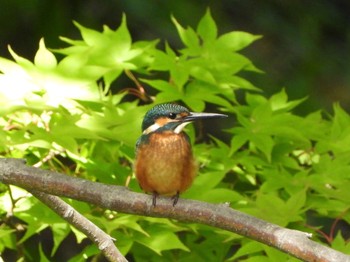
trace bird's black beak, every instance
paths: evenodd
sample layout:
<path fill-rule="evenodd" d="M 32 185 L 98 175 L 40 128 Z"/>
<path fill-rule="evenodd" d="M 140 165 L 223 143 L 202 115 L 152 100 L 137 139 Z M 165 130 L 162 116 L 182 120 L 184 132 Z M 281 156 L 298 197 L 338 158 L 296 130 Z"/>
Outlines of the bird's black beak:
<path fill-rule="evenodd" d="M 224 118 L 228 117 L 228 115 L 215 113 L 209 113 L 201 112 L 203 113 L 190 112 L 190 114 L 182 119 L 180 120 L 183 122 L 191 122 L 197 120 L 203 119 L 218 118 Z"/>

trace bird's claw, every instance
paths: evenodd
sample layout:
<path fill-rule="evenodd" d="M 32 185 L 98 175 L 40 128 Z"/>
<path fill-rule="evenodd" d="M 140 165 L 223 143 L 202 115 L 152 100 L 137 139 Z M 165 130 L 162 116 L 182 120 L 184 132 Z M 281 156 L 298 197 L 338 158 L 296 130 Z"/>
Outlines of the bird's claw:
<path fill-rule="evenodd" d="M 177 203 L 179 198 L 179 192 L 177 192 L 176 195 L 175 194 L 172 198 L 173 202 L 173 206 L 174 208 Z"/>

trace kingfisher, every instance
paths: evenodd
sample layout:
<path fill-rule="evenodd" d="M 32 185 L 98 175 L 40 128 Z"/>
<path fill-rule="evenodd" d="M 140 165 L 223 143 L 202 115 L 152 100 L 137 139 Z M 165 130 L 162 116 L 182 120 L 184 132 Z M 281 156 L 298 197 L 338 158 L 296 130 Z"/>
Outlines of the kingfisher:
<path fill-rule="evenodd" d="M 145 192 L 153 194 L 152 203 L 155 208 L 158 195 L 172 196 L 174 207 L 178 201 L 179 195 L 190 187 L 196 175 L 197 170 L 197 166 L 193 156 L 192 150 L 189 137 L 183 130 L 186 125 L 194 121 L 202 119 L 217 118 L 227 117 L 227 115 L 215 113 L 200 113 L 190 112 L 187 108 L 177 104 L 169 103 L 165 103 L 156 105 L 146 113 L 142 123 L 142 134 L 136 144 L 136 158 L 134 168 L 135 174 L 140 186 Z"/>

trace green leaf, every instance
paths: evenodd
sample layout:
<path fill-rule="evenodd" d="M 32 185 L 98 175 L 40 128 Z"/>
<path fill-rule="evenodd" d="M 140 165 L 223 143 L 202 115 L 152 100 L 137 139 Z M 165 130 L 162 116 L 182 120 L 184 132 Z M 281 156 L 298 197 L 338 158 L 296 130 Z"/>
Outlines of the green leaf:
<path fill-rule="evenodd" d="M 15 230 L 9 228 L 4 227 L 0 228 L 0 252 L 1 252 L 6 248 L 12 249 L 16 249 L 16 242 L 17 242 L 15 238 Z"/>
<path fill-rule="evenodd" d="M 199 39 L 196 33 L 192 28 L 188 27 L 187 29 L 183 28 L 177 20 L 172 16 L 171 19 L 172 21 L 175 25 L 181 40 L 186 47 L 188 47 L 188 51 L 189 50 L 191 55 L 195 55 L 199 53 L 200 52 Z"/>
<path fill-rule="evenodd" d="M 126 232 L 126 235 L 119 231 L 114 231 L 111 236 L 116 239 L 116 244 L 118 249 L 124 256 L 128 254 L 132 248 L 132 247 L 134 243 L 133 239 L 128 236 Z"/>
<path fill-rule="evenodd" d="M 40 232 L 50 226 L 47 224 L 37 223 L 33 220 L 31 220 L 27 219 L 27 223 L 29 223 L 29 226 L 26 231 L 23 237 L 20 239 L 19 244 L 24 242 L 30 238 L 32 236 Z M 23 216 L 22 217 L 23 219 Z"/>
<path fill-rule="evenodd" d="M 301 261 L 300 260 L 292 257 L 289 255 L 273 247 L 267 246 L 265 244 L 264 248 L 264 252 L 265 251 L 269 260 L 268 261 L 278 262 L 279 261 L 297 262 Z"/>
<path fill-rule="evenodd" d="M 116 47 L 116 51 L 129 50 L 131 46 L 132 40 L 131 36 L 127 27 L 126 16 L 127 15 L 123 14 L 121 24 L 115 32 L 106 26 L 104 26 L 104 34 L 109 37 L 112 41 L 114 47 Z"/>
<path fill-rule="evenodd" d="M 244 48 L 249 45 L 253 42 L 262 37 L 258 35 L 253 35 L 249 33 L 237 31 L 233 32 L 227 33 L 218 38 L 218 43 L 221 47 L 229 49 L 233 51 L 238 51 Z"/>
<path fill-rule="evenodd" d="M 217 36 L 217 29 L 216 24 L 211 15 L 209 9 L 207 9 L 206 13 L 202 18 L 199 23 L 197 28 L 197 32 L 204 42 L 211 42 L 215 40 Z"/>
<path fill-rule="evenodd" d="M 285 202 L 280 198 L 273 192 L 268 192 L 270 193 L 263 194 L 259 194 L 256 200 L 256 204 L 259 210 L 255 210 L 257 216 L 261 217 L 261 218 L 273 223 L 275 223 L 281 226 L 286 226 L 290 220 L 289 219 L 288 215 L 286 215 Z"/>
<path fill-rule="evenodd" d="M 160 91 L 166 92 L 170 90 L 175 89 L 175 87 L 173 85 L 166 81 L 162 80 L 155 80 L 141 79 L 139 80 L 145 83 L 146 83 L 154 88 L 155 88 Z"/>
<path fill-rule="evenodd" d="M 69 259 L 68 262 L 83 262 L 87 260 L 88 258 L 93 256 L 97 254 L 99 254 L 102 252 L 98 249 L 97 245 L 94 244 L 86 246 L 78 255 L 77 255 Z"/>
<path fill-rule="evenodd" d="M 190 68 L 190 75 L 194 77 L 199 80 L 213 84 L 216 84 L 216 81 L 214 77 L 211 72 L 204 68 L 200 66 L 194 66 Z"/>
<path fill-rule="evenodd" d="M 178 249 L 186 251 L 190 251 L 179 239 L 177 235 L 172 232 L 164 230 L 158 228 L 156 229 L 152 229 L 152 232 L 148 231 L 150 237 L 145 237 L 144 235 L 140 235 L 134 240 L 137 242 L 152 250 L 161 256 L 161 252 L 167 250 Z"/>
<path fill-rule="evenodd" d="M 66 37 L 60 36 L 59 38 L 60 40 L 73 46 L 84 46 L 86 45 L 84 41 L 82 40 L 73 40 Z M 54 50 L 58 52 L 61 50 Z M 71 48 L 70 50 L 72 50 Z"/>
<path fill-rule="evenodd" d="M 199 112 L 204 110 L 205 106 L 205 102 L 199 99 L 192 97 L 186 97 L 188 96 L 182 98 L 182 99 L 187 106 L 192 108 L 194 111 L 198 111 Z"/>
<path fill-rule="evenodd" d="M 271 160 L 271 154 L 273 147 L 275 143 L 273 139 L 268 135 L 260 134 L 253 134 L 250 138 L 251 143 L 258 149 L 262 152 L 263 152 L 265 156 L 270 163 Z"/>
<path fill-rule="evenodd" d="M 103 46 L 105 45 L 107 41 L 107 37 L 103 35 L 99 32 L 98 31 L 87 28 L 74 21 L 73 20 L 74 25 L 79 29 L 83 39 L 86 44 L 91 47 L 94 46 Z"/>
<path fill-rule="evenodd" d="M 211 60 L 215 60 L 213 61 L 208 61 L 208 63 L 211 63 L 210 66 L 212 68 L 217 72 L 220 77 L 214 77 L 217 79 L 219 78 L 220 81 L 227 81 L 226 77 L 228 77 L 241 71 L 249 69 L 252 64 L 252 62 L 244 56 L 240 54 L 236 53 L 227 52 L 226 50 L 220 50 L 220 49 L 210 54 L 212 55 Z"/>
<path fill-rule="evenodd" d="M 285 202 L 273 192 L 269 192 L 265 194 L 259 194 L 256 201 L 257 207 L 260 209 L 255 211 L 257 215 L 266 220 L 279 225 L 284 226 L 291 222 L 302 221 L 303 217 L 299 214 L 304 214 L 305 210 L 303 208 L 306 200 L 305 195 L 305 189 L 300 189 L 302 190 L 292 196 Z M 272 205 L 273 209 L 270 208 Z"/>
<path fill-rule="evenodd" d="M 290 221 L 301 221 L 302 219 L 302 217 L 298 214 L 304 213 L 306 210 L 305 211 L 306 194 L 305 190 L 300 190 L 299 192 L 295 193 L 287 200 L 286 205 L 286 209 L 288 213 L 286 215 L 289 217 Z"/>
<path fill-rule="evenodd" d="M 13 49 L 9 46 L 8 45 L 8 49 L 11 55 L 15 60 L 18 64 L 19 65 L 23 67 L 24 68 L 31 68 L 33 67 L 33 63 L 29 61 L 29 60 L 22 57 L 16 54 Z"/>
<path fill-rule="evenodd" d="M 57 61 L 55 57 L 46 47 L 43 39 L 41 39 L 39 43 L 39 48 L 36 54 L 34 59 L 34 63 L 38 68 L 45 69 L 54 69 L 57 65 Z"/>
<path fill-rule="evenodd" d="M 189 190 L 182 195 L 185 198 L 203 200 L 204 197 L 209 194 L 208 190 L 211 190 L 218 185 L 225 176 L 225 172 L 220 171 L 222 172 L 208 172 L 203 174 L 199 174 L 195 179 L 193 185 L 191 186 Z"/>
<path fill-rule="evenodd" d="M 253 109 L 260 105 L 265 104 L 266 104 L 268 100 L 263 96 L 261 95 L 246 93 L 245 98 L 246 101 L 248 105 L 252 107 Z"/>
<path fill-rule="evenodd" d="M 152 50 L 151 53 L 152 54 L 154 59 L 150 66 L 150 69 L 153 70 L 166 71 L 174 67 L 176 63 L 177 59 L 177 57 L 173 54 L 166 53 L 160 50 Z M 170 49 L 170 47 L 167 48 Z"/>
<path fill-rule="evenodd" d="M 325 129 L 324 135 L 320 140 L 317 145 L 317 149 L 321 152 L 326 152 L 332 151 L 334 155 L 342 154 L 348 151 L 348 149 L 350 146 L 350 117 L 348 113 L 339 106 L 339 104 L 334 104 L 334 116 L 332 122 L 328 124 L 330 124 L 330 130 Z"/>
<path fill-rule="evenodd" d="M 343 109 L 341 107 L 339 104 L 334 104 L 333 108 L 334 112 L 334 116 L 332 128 L 331 130 L 332 138 L 336 138 L 339 139 L 345 132 L 343 131 L 349 129 L 350 125 L 350 117 L 348 113 Z"/>
<path fill-rule="evenodd" d="M 239 130 L 243 130 L 243 132 L 239 132 L 242 134 L 238 134 L 234 136 L 233 137 L 231 140 L 231 149 L 229 155 L 230 153 L 230 157 L 231 156 L 239 149 L 245 144 L 248 142 L 249 137 L 245 132 L 247 131 L 244 129 L 239 128 Z"/>
<path fill-rule="evenodd" d="M 43 243 L 39 244 L 39 250 L 40 258 L 40 262 L 50 262 L 50 260 L 48 259 L 43 251 Z"/>
<path fill-rule="evenodd" d="M 135 216 L 128 215 L 124 215 L 117 218 L 112 221 L 104 220 L 103 218 L 102 222 L 100 218 L 99 223 L 103 223 L 107 230 L 107 233 L 110 233 L 116 229 L 125 228 L 127 228 L 138 232 L 148 237 L 149 237 L 149 234 L 143 229 L 139 223 L 139 218 Z"/>
<path fill-rule="evenodd" d="M 261 91 L 260 89 L 255 86 L 247 80 L 238 76 L 234 75 L 229 78 L 230 79 L 230 83 L 232 86 L 242 88 L 248 90 L 257 91 Z"/>
<path fill-rule="evenodd" d="M 103 77 L 104 80 L 107 87 L 110 87 L 113 81 L 116 79 L 122 74 L 123 70 L 124 69 L 121 68 L 117 69 L 111 70 L 105 73 Z"/>
<path fill-rule="evenodd" d="M 210 103 L 215 104 L 219 106 L 228 109 L 232 109 L 233 111 L 233 106 L 225 99 L 223 98 L 218 95 L 209 95 L 204 97 L 203 96 L 203 100 Z"/>
<path fill-rule="evenodd" d="M 338 231 L 338 232 L 333 240 L 331 244 L 331 247 L 336 250 L 344 253 L 350 255 L 350 242 L 343 238 L 341 231 Z"/>
<path fill-rule="evenodd" d="M 238 193 L 233 190 L 229 189 L 221 188 L 215 188 L 205 192 L 204 194 L 200 195 L 195 198 L 196 199 L 206 202 L 215 203 L 236 203 L 243 199 L 243 197 Z"/>
<path fill-rule="evenodd" d="M 87 238 L 87 236 L 80 231 L 76 229 L 77 228 L 71 226 L 70 228 L 76 239 L 77 243 L 82 243 L 83 240 Z"/>
<path fill-rule="evenodd" d="M 181 90 L 185 84 L 189 79 L 189 73 L 188 68 L 185 67 L 184 64 L 178 63 L 170 70 L 170 77 L 177 87 L 177 88 Z"/>
<path fill-rule="evenodd" d="M 176 89 L 170 89 L 165 92 L 158 93 L 155 100 L 157 103 L 161 103 L 177 101 L 182 99 L 183 98 L 183 94 L 182 94 Z"/>
<path fill-rule="evenodd" d="M 75 53 L 71 55 L 67 56 L 62 59 L 58 65 L 58 71 L 67 77 L 74 77 L 81 78 L 87 80 L 95 81 L 103 76 L 108 70 L 108 69 L 100 66 L 88 65 L 88 56 L 83 52 Z"/>
<path fill-rule="evenodd" d="M 303 98 L 301 99 L 288 102 L 288 97 L 285 91 L 285 89 L 282 89 L 280 93 L 275 94 L 270 98 L 270 102 L 272 110 L 275 111 L 281 110 L 285 111 L 289 111 L 300 104 L 306 100 L 306 98 Z"/>
<path fill-rule="evenodd" d="M 70 226 L 66 223 L 62 222 L 64 223 L 56 223 L 51 226 L 51 227 L 53 234 L 53 241 L 54 243 L 51 255 L 55 254 L 57 250 L 62 242 L 67 236 L 70 232 Z"/>
<path fill-rule="evenodd" d="M 271 120 L 272 116 L 272 110 L 270 104 L 266 103 L 260 105 L 255 108 L 254 109 L 251 116 L 251 122 L 252 120 L 254 127 L 257 129 L 253 131 L 256 132 L 260 131 L 260 128 L 266 123 Z"/>
<path fill-rule="evenodd" d="M 246 242 L 229 260 L 231 261 L 235 261 L 240 257 L 248 255 L 252 256 L 254 254 L 259 253 L 263 251 L 263 246 L 261 243 L 254 241 L 249 241 L 248 243 Z"/>

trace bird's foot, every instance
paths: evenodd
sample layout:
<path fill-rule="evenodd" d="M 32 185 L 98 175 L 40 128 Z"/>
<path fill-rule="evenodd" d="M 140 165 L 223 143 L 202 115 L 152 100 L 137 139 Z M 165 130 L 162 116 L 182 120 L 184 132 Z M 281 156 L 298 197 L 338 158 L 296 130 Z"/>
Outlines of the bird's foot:
<path fill-rule="evenodd" d="M 173 207 L 177 204 L 179 197 L 180 193 L 178 191 L 175 196 L 174 194 L 173 198 L 172 196 L 173 203 Z"/>
<path fill-rule="evenodd" d="M 158 196 L 158 193 L 155 191 L 154 190 L 152 197 L 152 204 L 155 208 L 156 205 L 156 201 Z"/>
<path fill-rule="evenodd" d="M 159 194 L 155 191 L 154 191 L 152 195 L 152 203 L 153 207 L 156 207 L 156 204 L 157 198 Z M 179 197 L 180 193 L 178 192 L 173 196 L 171 198 L 173 201 L 173 207 L 177 204 Z"/>

